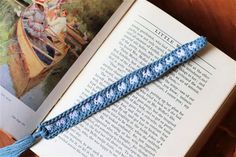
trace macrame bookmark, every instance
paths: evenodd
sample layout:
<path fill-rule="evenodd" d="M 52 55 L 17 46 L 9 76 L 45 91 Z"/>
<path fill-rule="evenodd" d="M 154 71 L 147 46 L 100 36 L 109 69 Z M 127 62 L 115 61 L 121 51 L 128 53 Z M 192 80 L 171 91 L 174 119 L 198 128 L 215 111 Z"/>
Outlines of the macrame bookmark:
<path fill-rule="evenodd" d="M 172 68 L 186 61 L 191 58 L 194 54 L 206 46 L 207 42 L 204 37 L 199 37 L 199 38 L 189 43 L 185 44 L 169 53 L 158 60 L 150 64 L 130 73 L 111 85 L 91 96 L 81 102 L 75 106 L 69 109 L 52 119 L 45 122 L 41 123 L 35 133 L 18 141 L 11 145 L 0 149 L 0 157 L 16 157 L 32 146 L 36 141 L 42 138 L 49 139 L 53 138 L 64 131 L 76 125 L 87 118 L 91 116 L 97 112 L 107 107 L 120 99 L 128 94 L 149 83 L 161 77 L 161 76 Z"/>

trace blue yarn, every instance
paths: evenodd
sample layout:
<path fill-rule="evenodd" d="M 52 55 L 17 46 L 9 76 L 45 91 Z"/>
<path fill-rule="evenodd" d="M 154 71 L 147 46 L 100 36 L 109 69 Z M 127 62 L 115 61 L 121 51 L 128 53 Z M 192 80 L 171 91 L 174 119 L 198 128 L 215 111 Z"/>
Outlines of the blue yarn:
<path fill-rule="evenodd" d="M 201 37 L 189 43 L 187 43 L 178 48 L 174 50 L 170 53 L 164 56 L 160 59 L 150 64 L 130 73 L 111 85 L 93 95 L 82 101 L 73 107 L 64 112 L 52 119 L 47 121 L 40 124 L 38 128 L 38 132 L 19 141 L 10 146 L 0 149 L 0 157 L 16 157 L 32 146 L 38 138 L 42 138 L 49 139 L 53 138 L 64 131 L 77 124 L 94 114 L 116 102 L 123 97 L 130 93 L 159 78 L 168 71 L 174 67 L 190 59 L 195 53 L 199 51 L 206 46 L 207 42 L 204 37 Z"/>
<path fill-rule="evenodd" d="M 185 44 L 179 47 L 166 55 L 155 61 L 145 66 L 130 73 L 123 77 L 119 80 L 108 86 L 102 90 L 82 101 L 73 107 L 53 118 L 47 121 L 40 124 L 39 130 L 43 130 L 48 133 L 42 138 L 49 139 L 53 138 L 62 132 L 79 123 L 86 119 L 92 115 L 109 106 L 133 91 L 134 91 L 159 78 L 171 69 L 176 66 L 183 63 L 188 60 L 207 45 L 206 37 L 200 37 L 195 40 L 191 42 Z"/>
<path fill-rule="evenodd" d="M 20 140 L 9 146 L 2 148 L 0 148 L 0 157 L 18 157 L 24 152 L 28 149 L 35 143 L 37 139 L 42 138 L 42 132 L 37 132 Z"/>

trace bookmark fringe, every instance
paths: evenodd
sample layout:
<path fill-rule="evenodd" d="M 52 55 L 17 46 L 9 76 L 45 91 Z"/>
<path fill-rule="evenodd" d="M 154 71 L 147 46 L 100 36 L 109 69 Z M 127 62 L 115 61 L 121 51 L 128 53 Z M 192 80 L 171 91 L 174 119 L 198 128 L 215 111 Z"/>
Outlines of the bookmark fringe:
<path fill-rule="evenodd" d="M 16 142 L 9 146 L 2 148 L 0 148 L 0 157 L 18 157 L 24 152 L 28 149 L 34 144 L 36 143 L 37 139 L 42 138 L 42 134 L 41 132 L 37 132 L 20 140 Z"/>

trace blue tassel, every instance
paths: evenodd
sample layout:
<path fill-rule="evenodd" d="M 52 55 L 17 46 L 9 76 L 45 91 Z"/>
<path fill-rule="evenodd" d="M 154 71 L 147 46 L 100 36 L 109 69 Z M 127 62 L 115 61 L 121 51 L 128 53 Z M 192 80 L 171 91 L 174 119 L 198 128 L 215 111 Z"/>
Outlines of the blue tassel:
<path fill-rule="evenodd" d="M 38 138 L 42 138 L 42 132 L 35 132 L 35 133 L 20 140 L 15 142 L 15 143 L 9 146 L 3 147 L 5 148 L 0 148 L 0 157 L 19 157 L 22 153 L 28 149 L 35 143 Z"/>

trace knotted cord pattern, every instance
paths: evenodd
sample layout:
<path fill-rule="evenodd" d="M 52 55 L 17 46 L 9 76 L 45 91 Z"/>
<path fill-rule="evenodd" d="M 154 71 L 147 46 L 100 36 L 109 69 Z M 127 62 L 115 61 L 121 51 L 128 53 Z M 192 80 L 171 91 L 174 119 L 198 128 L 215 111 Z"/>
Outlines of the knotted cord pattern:
<path fill-rule="evenodd" d="M 38 131 L 43 132 L 42 136 L 46 139 L 50 139 L 56 136 L 62 132 L 79 123 L 92 115 L 105 108 L 109 106 L 120 99 L 128 94 L 149 83 L 155 80 L 174 67 L 186 61 L 192 57 L 195 53 L 204 48 L 207 43 L 206 39 L 203 36 L 197 39 L 178 48 L 174 50 L 170 53 L 164 56 L 158 60 L 144 67 L 132 72 L 109 86 L 93 95 L 82 101 L 73 107 L 67 110 L 54 118 L 43 123 L 39 126 Z"/>

